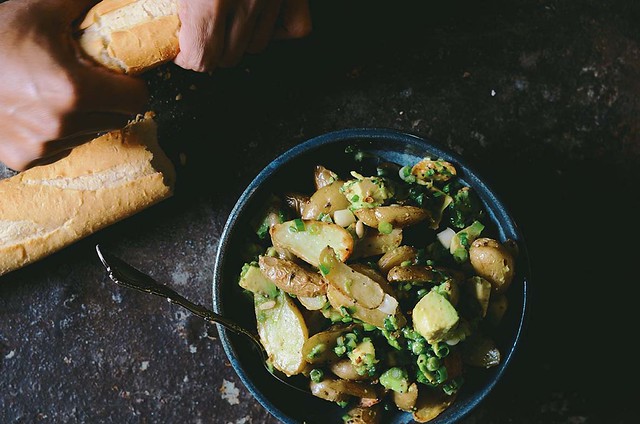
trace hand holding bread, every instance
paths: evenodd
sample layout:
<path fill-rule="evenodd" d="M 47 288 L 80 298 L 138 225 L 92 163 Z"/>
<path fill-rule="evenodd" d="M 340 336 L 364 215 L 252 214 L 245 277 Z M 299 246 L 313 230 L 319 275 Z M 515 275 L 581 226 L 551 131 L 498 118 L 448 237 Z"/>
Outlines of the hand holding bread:
<path fill-rule="evenodd" d="M 255 54 L 263 51 L 273 39 L 296 39 L 308 35 L 312 27 L 308 0 L 179 0 L 179 14 L 182 24 L 179 36 L 180 51 L 174 62 L 183 68 L 201 72 L 212 71 L 218 67 L 225 68 L 236 66 L 246 53 Z"/>
<path fill-rule="evenodd" d="M 299 38 L 307 35 L 311 29 L 311 23 L 308 0 L 102 0 L 89 10 L 79 26 L 78 41 L 83 51 L 96 62 L 114 71 L 133 75 L 141 73 L 171 60 L 183 68 L 202 72 L 211 71 L 218 67 L 231 67 L 236 65 L 246 53 L 257 53 L 265 49 L 273 38 Z"/>
<path fill-rule="evenodd" d="M 147 88 L 142 80 L 114 73 L 79 59 L 73 40 L 73 22 L 84 13 L 91 4 L 91 0 L 22 0 L 0 3 L 0 20 L 2 24 L 0 42 L 0 55 L 2 59 L 2 76 L 0 84 L 0 161 L 12 169 L 21 170 L 52 159 L 74 147 L 95 137 L 97 133 L 121 128 L 136 114 L 144 112 L 147 99 Z"/>
<path fill-rule="evenodd" d="M 95 61 L 114 71 L 129 74 L 138 74 L 174 59 L 179 52 L 178 35 L 180 27 L 180 20 L 178 16 L 178 0 L 102 0 L 90 9 L 80 24 L 78 40 L 83 51 Z"/>
<path fill-rule="evenodd" d="M 136 75 L 171 60 L 186 69 L 205 71 L 236 65 L 245 53 L 261 51 L 273 38 L 300 38 L 310 31 L 308 0 L 104 0 L 96 4 L 94 0 L 19 0 L 0 3 L 0 20 L 3 24 L 0 51 L 3 58 L 3 77 L 0 84 L 0 161 L 19 173 L 0 182 L 0 276 L 39 260 L 101 229 L 173 195 L 175 170 L 157 142 L 155 124 L 150 113 L 140 117 L 148 97 L 146 86 Z"/>

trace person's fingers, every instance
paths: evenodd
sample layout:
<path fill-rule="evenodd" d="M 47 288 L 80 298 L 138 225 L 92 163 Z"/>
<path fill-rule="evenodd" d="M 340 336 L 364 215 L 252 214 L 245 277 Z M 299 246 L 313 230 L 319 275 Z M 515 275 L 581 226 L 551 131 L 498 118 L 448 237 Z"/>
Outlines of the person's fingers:
<path fill-rule="evenodd" d="M 238 64 L 244 55 L 255 29 L 258 18 L 262 13 L 262 9 L 265 3 L 254 0 L 246 0 L 240 2 L 234 11 L 229 25 L 225 47 L 219 65 L 222 67 L 232 67 Z"/>
<path fill-rule="evenodd" d="M 129 115 L 133 115 L 143 112 L 148 100 L 148 89 L 145 83 L 141 78 L 115 73 L 97 66 L 89 66 L 79 65 L 78 76 L 78 88 L 76 110 L 82 110 L 94 112 L 106 112 Z"/>
<path fill-rule="evenodd" d="M 115 114 L 93 113 L 80 113 L 67 119 L 61 124 L 59 134 L 52 134 L 50 140 L 40 139 L 29 131 L 19 131 L 19 127 L 5 129 L 0 140 L 0 155 L 3 159 L 3 163 L 10 168 L 18 172 L 38 164 L 50 161 L 50 158 L 95 138 L 109 131 L 123 129 L 130 120 L 127 116 Z"/>
<path fill-rule="evenodd" d="M 226 28 L 226 16 L 228 5 L 226 1 L 198 0 L 180 0 L 178 12 L 182 24 L 178 35 L 180 50 L 173 62 L 182 68 L 199 72 L 212 71 L 216 67 L 224 48 Z"/>
<path fill-rule="evenodd" d="M 11 127 L 4 129 L 0 137 L 0 156 L 4 165 L 10 169 L 16 171 L 21 171 L 26 168 L 31 160 L 28 152 L 17 141 L 15 131 L 14 132 Z"/>
<path fill-rule="evenodd" d="M 247 46 L 246 51 L 252 54 L 261 52 L 265 49 L 272 38 L 274 33 L 277 20 L 282 6 L 283 0 L 273 0 L 267 5 L 258 19 L 252 36 Z"/>
<path fill-rule="evenodd" d="M 25 140 L 21 140 L 18 133 L 9 131 L 9 133 L 5 135 L 14 141 L 0 143 L 0 155 L 3 159 L 3 163 L 9 168 L 15 171 L 23 171 L 39 164 L 51 162 L 57 158 L 60 154 L 68 151 L 74 147 L 86 142 L 96 137 L 98 133 L 81 135 L 45 142 L 31 143 Z"/>
<path fill-rule="evenodd" d="M 91 112 L 80 112 L 68 116 L 63 124 L 63 132 L 61 140 L 71 137 L 83 136 L 91 136 L 95 137 L 96 134 L 104 132 L 124 128 L 133 117 L 130 115 L 126 115 L 115 113 Z M 56 145 L 54 140 L 51 145 Z"/>
<path fill-rule="evenodd" d="M 308 0 L 284 0 L 281 15 L 281 24 L 276 29 L 274 35 L 274 39 L 294 39 L 306 37 L 312 31 L 312 23 L 310 10 Z"/>

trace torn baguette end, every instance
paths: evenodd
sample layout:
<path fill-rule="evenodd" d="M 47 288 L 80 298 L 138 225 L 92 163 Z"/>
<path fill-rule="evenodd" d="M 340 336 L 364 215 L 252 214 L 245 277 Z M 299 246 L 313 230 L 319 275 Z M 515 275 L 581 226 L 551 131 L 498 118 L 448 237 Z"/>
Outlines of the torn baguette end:
<path fill-rule="evenodd" d="M 108 226 L 133 215 L 172 196 L 174 192 L 176 175 L 173 163 L 165 154 L 157 140 L 157 127 L 153 112 L 148 112 L 131 121 L 125 128 L 107 133 L 73 149 L 68 156 L 50 164 L 35 167 L 0 181 L 0 248 L 0 275 L 6 274 L 44 258 Z"/>

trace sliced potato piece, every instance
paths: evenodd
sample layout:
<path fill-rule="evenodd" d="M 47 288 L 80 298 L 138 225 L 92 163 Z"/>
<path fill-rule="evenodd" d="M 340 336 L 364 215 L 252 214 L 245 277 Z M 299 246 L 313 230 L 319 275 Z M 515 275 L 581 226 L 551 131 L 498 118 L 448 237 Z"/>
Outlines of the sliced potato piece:
<path fill-rule="evenodd" d="M 350 203 L 340 189 L 345 181 L 337 180 L 332 183 L 324 186 L 313 193 L 309 200 L 304 206 L 302 210 L 301 217 L 308 220 L 316 220 L 323 214 L 329 215 L 333 217 L 333 213 L 338 210 L 347 209 Z"/>
<path fill-rule="evenodd" d="M 416 224 L 423 221 L 432 219 L 429 211 L 420 207 L 412 206 L 392 205 L 390 206 L 380 206 L 372 208 L 366 208 L 356 209 L 353 214 L 365 224 L 370 227 L 377 228 L 382 221 L 390 224 L 395 228 L 400 227 L 400 228 Z"/>
<path fill-rule="evenodd" d="M 476 367 L 485 368 L 489 368 L 500 364 L 501 360 L 501 354 L 493 339 L 480 334 L 475 334 L 471 337 L 467 338 L 461 348 L 462 359 L 465 364 Z"/>
<path fill-rule="evenodd" d="M 384 326 L 384 320 L 387 316 L 387 314 L 379 313 L 378 310 L 365 308 L 360 306 L 352 299 L 333 286 L 329 285 L 327 287 L 327 297 L 331 305 L 336 311 L 341 311 L 344 307 L 349 313 L 349 315 L 366 323 L 381 328 Z"/>
<path fill-rule="evenodd" d="M 380 424 L 382 419 L 382 410 L 380 404 L 376 404 L 368 407 L 358 406 L 354 407 L 349 410 L 344 418 L 344 424 Z"/>
<path fill-rule="evenodd" d="M 292 220 L 284 223 L 273 226 L 270 231 L 272 242 L 277 247 L 285 248 L 301 259 L 310 264 L 317 267 L 319 263 L 320 252 L 327 246 L 331 246 L 338 255 L 340 261 L 344 262 L 349 258 L 353 251 L 354 240 L 350 233 L 343 228 L 335 224 L 312 220 Z"/>
<path fill-rule="evenodd" d="M 382 255 L 393 249 L 399 247 L 403 238 L 403 233 L 401 228 L 395 228 L 388 234 L 384 234 L 377 231 L 367 231 L 363 238 L 358 238 L 355 244 L 353 253 L 350 259 L 356 259 L 380 255 Z"/>
<path fill-rule="evenodd" d="M 335 380 L 324 379 L 319 382 L 310 381 L 310 390 L 313 395 L 319 398 L 326 400 L 330 402 L 337 402 L 335 403 L 348 402 L 352 398 L 349 394 L 342 391 L 333 383 Z"/>
<path fill-rule="evenodd" d="M 425 423 L 434 419 L 450 406 L 456 400 L 456 395 L 447 395 L 440 390 L 436 389 L 437 390 L 421 390 L 419 394 L 413 416 L 414 420 L 419 423 Z"/>
<path fill-rule="evenodd" d="M 259 256 L 259 263 L 260 269 L 264 275 L 283 291 L 298 296 L 317 296 L 326 293 L 325 283 L 322 277 L 319 273 L 304 268 L 289 260 L 266 256 Z"/>
<path fill-rule="evenodd" d="M 377 263 L 382 273 L 386 276 L 391 268 L 398 266 L 406 262 L 414 262 L 418 254 L 418 249 L 412 246 L 406 245 L 400 245 L 388 251 L 380 257 Z"/>
<path fill-rule="evenodd" d="M 419 393 L 417 384 L 415 382 L 411 384 L 406 392 L 402 393 L 394 391 L 391 392 L 392 398 L 396 406 L 400 409 L 404 411 L 413 411 L 415 407 L 418 397 L 418 393 Z"/>
<path fill-rule="evenodd" d="M 306 296 L 298 296 L 297 298 L 303 306 L 307 309 L 311 311 L 316 311 L 321 310 L 324 308 L 328 301 L 325 293 L 320 295 L 308 297 Z M 325 288 L 325 292 L 326 294 L 326 286 Z"/>
<path fill-rule="evenodd" d="M 336 173 L 327 168 L 322 165 L 316 165 L 314 168 L 314 177 L 315 189 L 318 190 L 325 186 L 330 184 L 336 181 L 338 177 Z"/>
<path fill-rule="evenodd" d="M 257 328 L 260 339 L 267 352 L 270 361 L 274 367 L 289 376 L 299 374 L 305 367 L 307 363 L 303 357 L 303 347 L 308 338 L 308 330 L 303 317 L 298 308 L 290 297 L 282 291 L 274 300 L 274 306 L 264 309 L 264 302 L 254 295 L 255 303 L 255 311 L 257 319 Z"/>
<path fill-rule="evenodd" d="M 310 382 L 310 388 L 313 395 L 329 401 L 337 402 L 346 401 L 354 397 L 364 399 L 379 401 L 381 396 L 380 390 L 370 383 L 351 381 L 340 379 L 326 378 L 319 382 Z"/>
<path fill-rule="evenodd" d="M 345 295 L 352 299 L 358 304 L 364 307 L 372 309 L 377 308 L 383 302 L 385 293 L 377 282 L 365 275 L 357 272 L 349 266 L 339 261 L 331 247 L 326 247 L 322 252 L 320 256 L 320 268 L 324 277 L 328 284 L 339 290 Z"/>
<path fill-rule="evenodd" d="M 410 265 L 406 266 L 395 266 L 389 270 L 387 277 L 390 282 L 395 283 L 402 283 L 406 282 L 415 283 L 434 283 L 439 281 L 440 277 L 430 266 L 418 265 Z"/>
<path fill-rule="evenodd" d="M 381 287 L 385 293 L 389 294 L 395 297 L 395 291 L 384 276 L 378 271 L 370 266 L 363 263 L 356 262 L 348 265 L 357 272 L 358 272 L 367 276 L 378 283 Z"/>
<path fill-rule="evenodd" d="M 377 309 L 370 309 L 357 304 L 354 300 L 345 295 L 338 289 L 332 286 L 327 286 L 327 296 L 333 308 L 339 311 L 344 307 L 349 311 L 350 316 L 368 324 L 375 326 L 379 328 L 384 328 L 385 319 L 389 316 L 395 316 L 398 326 L 401 327 L 406 324 L 406 319 L 400 310 L 396 299 L 385 293 L 385 300 Z M 380 307 L 384 308 L 384 312 Z"/>
<path fill-rule="evenodd" d="M 337 340 L 340 336 L 353 330 L 356 326 L 354 325 L 335 325 L 328 329 L 315 334 L 306 340 L 302 348 L 302 355 L 305 361 L 311 364 L 325 364 L 335 362 L 339 359 L 333 350 L 337 345 Z"/>
<path fill-rule="evenodd" d="M 338 361 L 330 364 L 329 368 L 333 374 L 342 379 L 346 380 L 357 381 L 364 380 L 370 378 L 366 375 L 362 375 L 358 373 L 354 365 L 350 359 L 341 359 Z"/>
<path fill-rule="evenodd" d="M 281 247 L 272 246 L 267 249 L 266 255 L 269 256 L 275 257 L 280 259 L 284 259 L 298 263 L 305 263 L 301 259 L 294 255 L 293 253 L 286 249 Z"/>

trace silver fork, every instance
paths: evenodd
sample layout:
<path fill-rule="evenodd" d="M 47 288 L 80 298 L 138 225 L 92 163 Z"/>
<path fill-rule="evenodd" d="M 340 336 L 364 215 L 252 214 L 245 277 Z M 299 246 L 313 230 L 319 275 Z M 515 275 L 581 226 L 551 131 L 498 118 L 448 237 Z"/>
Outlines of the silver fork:
<path fill-rule="evenodd" d="M 173 289 L 155 280 L 150 276 L 140 271 L 116 256 L 103 250 L 98 243 L 96 249 L 98 256 L 108 273 L 109 278 L 118 285 L 168 299 L 170 302 L 181 306 L 210 323 L 221 325 L 234 333 L 245 337 L 249 339 L 260 355 L 260 360 L 266 370 L 275 378 L 284 384 L 296 390 L 306 393 L 311 393 L 308 385 L 295 384 L 292 379 L 273 367 L 268 360 L 268 354 L 257 335 L 233 321 L 220 315 L 209 309 L 194 303 L 178 293 Z"/>

